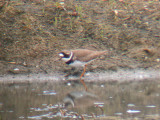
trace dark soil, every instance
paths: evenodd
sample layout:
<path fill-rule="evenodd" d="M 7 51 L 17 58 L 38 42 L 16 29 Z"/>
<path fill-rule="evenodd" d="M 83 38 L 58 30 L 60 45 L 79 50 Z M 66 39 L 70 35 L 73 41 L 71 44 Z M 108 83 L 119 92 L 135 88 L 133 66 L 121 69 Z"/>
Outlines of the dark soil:
<path fill-rule="evenodd" d="M 54 0 L 2 0 L 0 3 L 0 74 L 10 74 L 43 73 L 52 73 L 56 71 L 63 72 L 63 69 L 70 69 L 62 62 L 58 60 L 58 52 L 64 49 L 72 49 L 83 48 L 95 50 L 108 50 L 108 55 L 103 56 L 92 63 L 87 69 L 91 71 L 101 71 L 112 70 L 116 71 L 120 69 L 135 69 L 139 68 L 152 70 L 156 69 L 160 69 L 160 4 L 159 0 L 82 0 L 68 0 L 63 2 Z"/>

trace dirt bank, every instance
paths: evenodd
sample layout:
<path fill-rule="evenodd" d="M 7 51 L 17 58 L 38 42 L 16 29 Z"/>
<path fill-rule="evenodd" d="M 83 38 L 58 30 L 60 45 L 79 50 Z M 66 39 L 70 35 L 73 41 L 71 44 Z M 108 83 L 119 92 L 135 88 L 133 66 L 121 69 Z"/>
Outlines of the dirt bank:
<path fill-rule="evenodd" d="M 104 56 L 90 65 L 88 68 L 89 71 L 117 71 L 120 69 L 128 70 L 141 68 L 149 70 L 160 69 L 160 33 L 159 35 L 160 27 L 160 2 L 157 0 L 150 1 L 144 0 L 116 0 L 118 1 L 110 0 L 96 0 L 88 1 L 83 0 L 75 1 L 69 0 L 64 2 L 53 0 L 52 1 L 48 0 L 44 1 L 40 0 L 5 0 L 0 2 L 0 75 L 9 74 L 19 74 L 42 73 L 53 73 L 56 71 L 64 72 L 63 68 L 68 69 L 62 62 L 56 60 L 58 59 L 57 53 L 64 49 L 68 49 L 85 48 L 95 50 L 108 50 L 108 55 Z"/>

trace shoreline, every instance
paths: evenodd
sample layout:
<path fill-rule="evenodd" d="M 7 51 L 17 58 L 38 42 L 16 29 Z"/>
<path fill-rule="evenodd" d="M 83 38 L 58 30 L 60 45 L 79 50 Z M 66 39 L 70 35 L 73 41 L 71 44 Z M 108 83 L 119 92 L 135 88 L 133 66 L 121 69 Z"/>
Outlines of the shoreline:
<path fill-rule="evenodd" d="M 115 71 L 97 72 L 87 72 L 84 77 L 85 82 L 98 82 L 115 81 L 121 82 L 126 81 L 139 81 L 147 79 L 156 79 L 160 78 L 160 70 L 148 70 L 137 69 L 133 70 L 120 70 L 115 72 Z M 65 76 L 64 78 L 64 73 L 54 72 L 56 73 L 48 74 L 41 73 L 35 74 L 23 74 L 7 75 L 9 74 L 1 75 L 0 78 L 0 84 L 5 83 L 3 84 L 12 83 L 26 83 L 43 82 L 48 82 L 50 81 L 55 82 L 59 82 L 66 81 Z M 69 76 L 67 80 L 74 81 L 79 79 L 79 76 Z"/>

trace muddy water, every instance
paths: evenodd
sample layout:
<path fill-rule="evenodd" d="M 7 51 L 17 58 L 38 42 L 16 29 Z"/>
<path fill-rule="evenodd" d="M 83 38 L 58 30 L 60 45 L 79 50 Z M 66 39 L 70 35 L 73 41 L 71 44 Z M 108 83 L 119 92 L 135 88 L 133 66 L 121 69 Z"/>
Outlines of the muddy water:
<path fill-rule="evenodd" d="M 24 120 L 29 119 L 44 119 L 46 120 L 51 119 L 58 120 L 62 118 L 65 119 L 72 119 L 70 118 L 78 119 L 87 118 L 94 119 L 109 119 L 113 120 L 134 118 L 139 120 L 147 119 L 145 120 L 154 119 L 159 119 L 160 111 L 160 79 L 146 79 L 139 81 L 129 81 L 117 82 L 119 81 L 92 82 L 86 83 L 88 88 L 88 92 L 84 92 L 84 88 L 79 81 L 64 81 L 58 82 L 52 81 L 40 82 L 40 83 L 35 80 L 36 82 L 29 83 L 25 82 L 17 83 L 12 82 L 10 83 L 0 83 L 0 120 L 15 120 L 20 119 Z"/>

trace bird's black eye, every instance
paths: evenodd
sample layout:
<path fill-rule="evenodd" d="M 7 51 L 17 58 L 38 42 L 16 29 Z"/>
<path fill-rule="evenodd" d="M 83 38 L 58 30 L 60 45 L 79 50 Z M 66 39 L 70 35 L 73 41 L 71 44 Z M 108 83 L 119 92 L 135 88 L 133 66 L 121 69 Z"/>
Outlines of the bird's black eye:
<path fill-rule="evenodd" d="M 67 54 L 64 54 L 65 59 L 66 58 L 67 58 L 71 57 Z"/>

